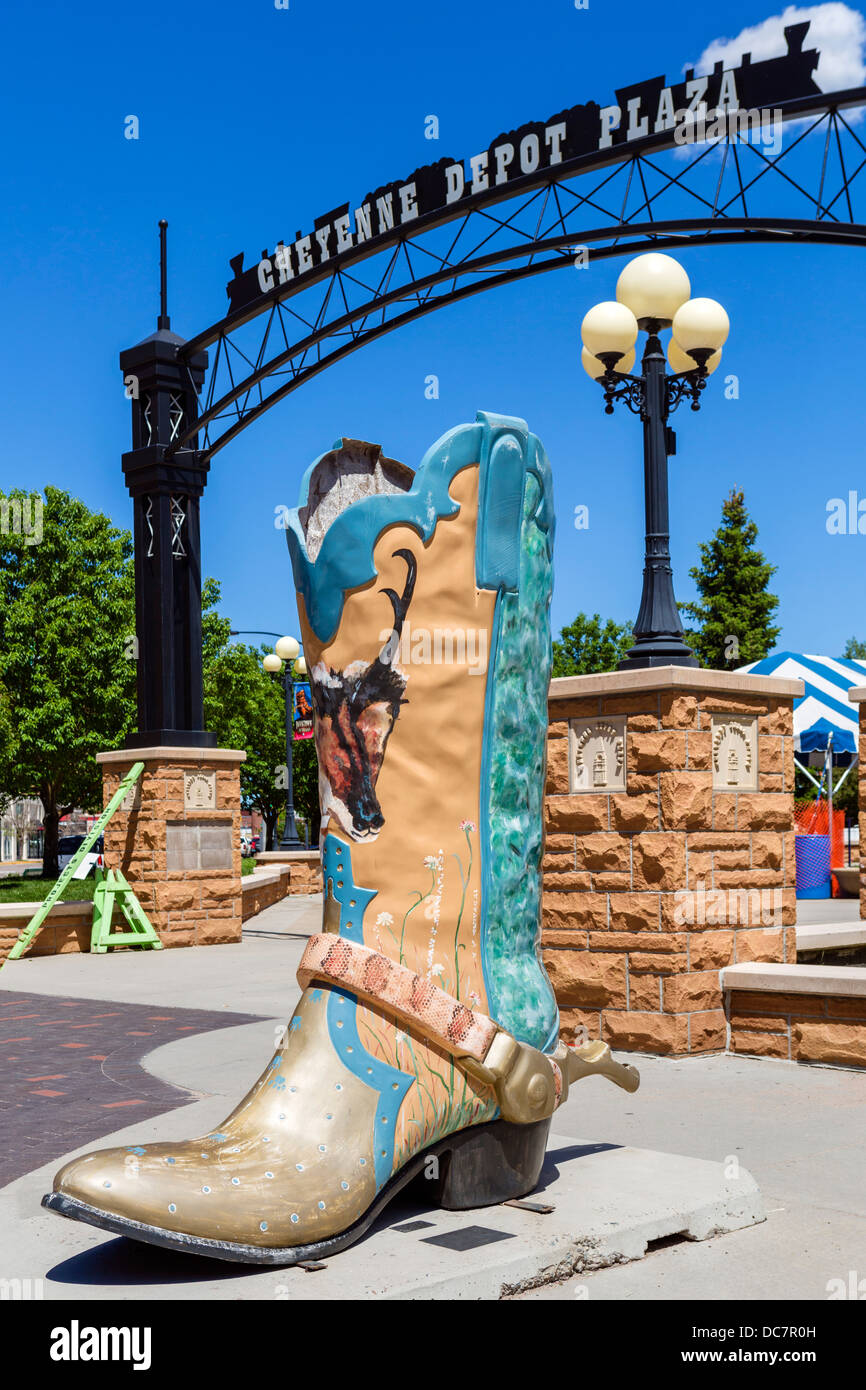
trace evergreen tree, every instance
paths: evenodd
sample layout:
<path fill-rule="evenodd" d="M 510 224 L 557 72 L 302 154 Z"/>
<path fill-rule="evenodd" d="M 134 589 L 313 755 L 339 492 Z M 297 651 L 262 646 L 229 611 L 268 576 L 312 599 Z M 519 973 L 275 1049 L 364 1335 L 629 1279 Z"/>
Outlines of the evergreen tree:
<path fill-rule="evenodd" d="M 847 659 L 862 660 L 866 660 L 866 641 L 851 636 L 847 642 L 842 656 Z"/>
<path fill-rule="evenodd" d="M 619 624 L 609 618 L 603 625 L 599 614 L 588 615 L 580 611 L 572 623 L 561 630 L 559 638 L 553 641 L 552 676 L 556 677 L 614 670 L 633 644 L 632 623 Z"/>
<path fill-rule="evenodd" d="M 781 628 L 772 623 L 780 602 L 767 588 L 776 569 L 755 546 L 758 535 L 757 525 L 749 517 L 743 491 L 734 489 L 723 502 L 721 524 L 710 543 L 700 545 L 701 565 L 691 568 L 690 575 L 697 587 L 701 602 L 679 604 L 680 609 L 700 625 L 686 635 L 704 667 L 714 669 L 743 665 L 762 659 L 772 651 Z"/>

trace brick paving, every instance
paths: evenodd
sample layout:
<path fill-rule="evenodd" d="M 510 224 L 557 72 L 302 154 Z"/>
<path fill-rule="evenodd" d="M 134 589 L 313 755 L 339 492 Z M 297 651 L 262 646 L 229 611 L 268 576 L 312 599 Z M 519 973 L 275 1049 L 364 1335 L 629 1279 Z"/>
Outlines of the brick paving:
<path fill-rule="evenodd" d="M 257 1015 L 127 1004 L 108 1001 L 23 993 L 2 996 L 0 1011 L 0 1186 L 74 1149 L 116 1131 L 130 1118 L 149 1118 L 198 1098 L 153 1076 L 140 1065 L 143 1057 L 155 1048 L 193 1032 L 205 1032 L 257 1021 Z"/>

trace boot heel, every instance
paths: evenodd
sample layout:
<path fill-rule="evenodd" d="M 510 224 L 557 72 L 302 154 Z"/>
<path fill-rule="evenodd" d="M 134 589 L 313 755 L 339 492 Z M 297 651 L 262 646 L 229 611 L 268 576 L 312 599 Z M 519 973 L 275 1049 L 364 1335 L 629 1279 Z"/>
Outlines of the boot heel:
<path fill-rule="evenodd" d="M 525 1196 L 536 1188 L 543 1165 L 551 1119 L 547 1119 L 534 1124 L 520 1125 L 501 1120 L 460 1131 L 437 1146 L 438 1174 L 427 1165 L 427 1181 L 422 1173 L 416 1192 L 447 1210 L 462 1210 L 496 1204 Z"/>

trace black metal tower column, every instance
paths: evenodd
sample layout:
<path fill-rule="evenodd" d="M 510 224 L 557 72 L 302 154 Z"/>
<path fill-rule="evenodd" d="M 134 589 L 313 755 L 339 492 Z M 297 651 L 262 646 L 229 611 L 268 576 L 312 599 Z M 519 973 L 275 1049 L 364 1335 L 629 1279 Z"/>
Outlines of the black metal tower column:
<path fill-rule="evenodd" d="M 198 415 L 198 399 L 208 363 L 207 352 L 199 352 L 183 363 L 177 355 L 185 340 L 171 331 L 166 306 L 165 222 L 161 222 L 161 309 L 156 332 L 120 355 L 120 364 L 132 403 L 132 450 L 122 456 L 123 469 L 134 506 L 138 720 L 138 730 L 125 741 L 128 747 L 159 745 L 214 747 L 216 736 L 203 730 L 199 500 L 206 484 L 209 463 L 199 455 L 197 435 L 168 459 L 167 450 Z"/>

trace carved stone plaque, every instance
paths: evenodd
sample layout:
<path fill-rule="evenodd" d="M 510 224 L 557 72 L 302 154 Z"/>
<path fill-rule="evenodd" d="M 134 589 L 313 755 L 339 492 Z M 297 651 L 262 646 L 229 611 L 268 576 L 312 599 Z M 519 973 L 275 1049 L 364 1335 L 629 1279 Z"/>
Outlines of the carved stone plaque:
<path fill-rule="evenodd" d="M 597 719 L 576 719 L 570 721 L 570 791 L 575 792 L 612 792 L 626 790 L 626 720 L 624 716 L 605 716 Z"/>
<path fill-rule="evenodd" d="M 736 717 L 713 715 L 712 720 L 712 765 L 714 790 L 741 791 L 752 791 L 758 789 L 757 717 Z"/>
<path fill-rule="evenodd" d="M 121 812 L 138 812 L 141 808 L 141 778 L 139 778 L 132 788 L 127 792 L 119 808 Z"/>
<path fill-rule="evenodd" d="M 191 772 L 184 772 L 184 807 L 188 810 L 213 810 L 216 806 L 216 772 Z"/>
<path fill-rule="evenodd" d="M 188 821 L 166 824 L 166 867 L 168 871 L 218 869 L 232 869 L 232 828 L 231 824 L 209 823 L 198 824 Z"/>

